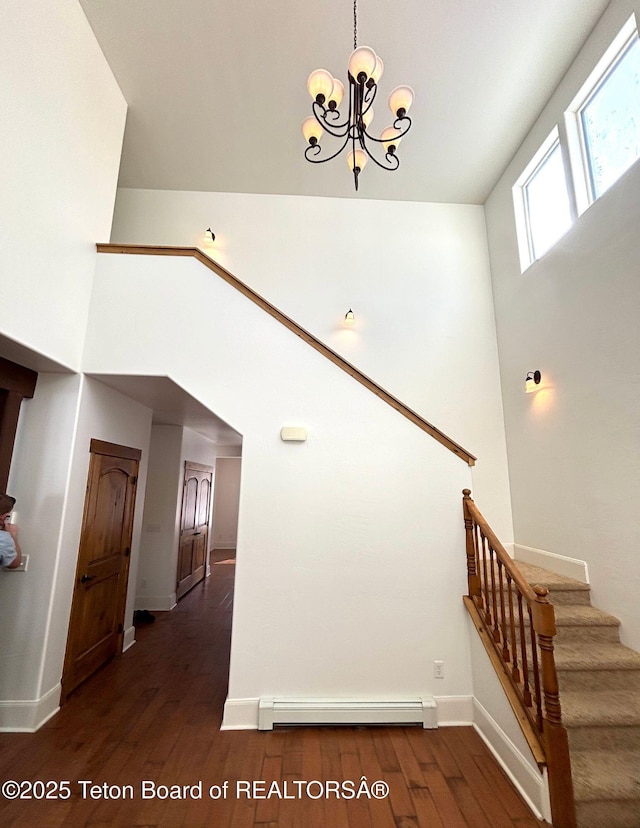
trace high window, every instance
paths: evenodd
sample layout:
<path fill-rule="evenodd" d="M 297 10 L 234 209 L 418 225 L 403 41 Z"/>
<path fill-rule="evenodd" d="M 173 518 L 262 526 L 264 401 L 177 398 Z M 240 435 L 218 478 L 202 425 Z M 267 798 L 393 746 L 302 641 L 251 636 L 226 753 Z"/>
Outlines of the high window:
<path fill-rule="evenodd" d="M 572 103 L 565 116 L 578 213 L 581 213 L 607 190 L 640 156 L 640 46 L 635 19 L 633 15 L 600 60 Z"/>
<path fill-rule="evenodd" d="M 575 216 L 581 214 L 622 176 L 640 157 L 640 44 L 635 16 L 632 15 L 595 67 L 566 111 L 562 131 L 556 127 L 524 170 L 513 189 L 521 266 L 522 272 L 548 251 L 570 227 Z"/>
<path fill-rule="evenodd" d="M 523 270 L 549 250 L 568 229 L 572 221 L 571 211 L 562 152 L 557 129 L 555 129 L 540 148 L 514 187 L 514 197 L 518 222 L 518 233 L 521 257 L 521 264 Z"/>
<path fill-rule="evenodd" d="M 596 199 L 628 169 L 640 155 L 640 44 L 636 34 L 615 65 L 583 106 L 580 112 L 592 197 Z"/>

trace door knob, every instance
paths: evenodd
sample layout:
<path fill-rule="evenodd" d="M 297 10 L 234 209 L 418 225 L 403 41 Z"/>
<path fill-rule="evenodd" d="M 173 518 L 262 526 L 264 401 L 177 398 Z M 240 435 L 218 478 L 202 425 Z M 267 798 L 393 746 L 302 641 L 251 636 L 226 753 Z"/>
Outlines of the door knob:
<path fill-rule="evenodd" d="M 81 583 L 85 583 L 94 579 L 97 576 L 84 574 L 81 578 Z"/>

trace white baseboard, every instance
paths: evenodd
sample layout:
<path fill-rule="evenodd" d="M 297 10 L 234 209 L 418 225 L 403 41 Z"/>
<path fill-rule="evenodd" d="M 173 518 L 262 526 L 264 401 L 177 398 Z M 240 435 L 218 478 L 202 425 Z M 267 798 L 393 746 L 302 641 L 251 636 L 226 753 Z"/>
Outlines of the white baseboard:
<path fill-rule="evenodd" d="M 152 596 L 144 595 L 136 596 L 135 605 L 135 610 L 164 611 L 170 611 L 177 605 L 176 592 L 169 595 L 159 596 Z"/>
<path fill-rule="evenodd" d="M 585 561 L 514 543 L 514 556 L 516 561 L 520 561 L 549 570 L 585 583 L 589 583 L 588 567 Z"/>
<path fill-rule="evenodd" d="M 436 696 L 435 699 L 437 707 L 437 723 L 439 727 L 456 726 L 468 726 L 472 724 L 474 720 L 474 698 L 471 696 Z"/>
<path fill-rule="evenodd" d="M 122 652 L 125 652 L 136 643 L 135 636 L 135 628 L 133 625 L 125 630 L 123 640 Z"/>
<path fill-rule="evenodd" d="M 546 773 L 540 773 L 527 760 L 477 699 L 474 699 L 474 727 L 505 772 L 533 811 L 539 818 L 544 819 L 551 823 L 549 796 Z"/>
<path fill-rule="evenodd" d="M 58 712 L 61 692 L 61 685 L 59 683 L 39 699 L 26 701 L 0 701 L 0 732 L 35 732 Z"/>
<path fill-rule="evenodd" d="M 260 698 L 232 699 L 227 698 L 225 702 L 223 718 L 221 730 L 258 730 L 258 715 Z"/>

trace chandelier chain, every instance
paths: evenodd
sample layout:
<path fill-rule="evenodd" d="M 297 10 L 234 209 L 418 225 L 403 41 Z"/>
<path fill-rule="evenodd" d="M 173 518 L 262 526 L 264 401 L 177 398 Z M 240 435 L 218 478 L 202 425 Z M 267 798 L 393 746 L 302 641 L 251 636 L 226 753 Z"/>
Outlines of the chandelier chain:
<path fill-rule="evenodd" d="M 357 0 L 354 0 L 354 51 L 357 47 Z"/>

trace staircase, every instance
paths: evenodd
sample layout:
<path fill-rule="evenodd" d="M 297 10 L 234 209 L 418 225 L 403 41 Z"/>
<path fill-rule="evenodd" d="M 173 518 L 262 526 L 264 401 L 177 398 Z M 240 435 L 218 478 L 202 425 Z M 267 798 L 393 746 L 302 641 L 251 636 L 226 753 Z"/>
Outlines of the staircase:
<path fill-rule="evenodd" d="M 589 585 L 521 562 L 515 563 L 528 583 L 547 587 L 556 612 L 555 662 L 559 681 L 563 723 L 568 732 L 578 828 L 640 828 L 640 654 L 622 645 L 619 639 L 619 620 L 591 606 Z"/>

